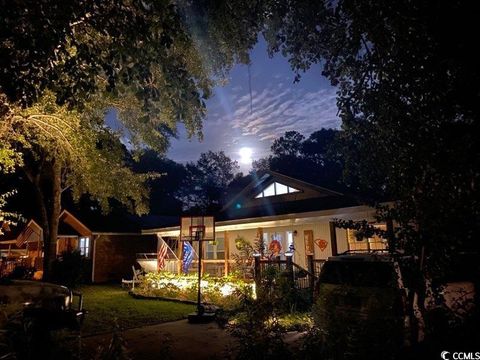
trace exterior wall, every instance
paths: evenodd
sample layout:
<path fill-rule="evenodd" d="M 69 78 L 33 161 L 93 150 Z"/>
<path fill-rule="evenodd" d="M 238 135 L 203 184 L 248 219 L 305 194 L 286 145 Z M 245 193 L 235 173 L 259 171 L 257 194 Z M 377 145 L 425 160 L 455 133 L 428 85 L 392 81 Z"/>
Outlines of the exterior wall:
<path fill-rule="evenodd" d="M 132 267 L 136 262 L 136 253 L 144 252 L 149 253 L 156 252 L 157 240 L 156 236 L 150 235 L 138 235 L 131 234 L 127 235 L 97 235 L 93 241 L 93 265 L 92 282 L 99 282 L 118 281 L 124 278 L 132 278 Z"/>
<path fill-rule="evenodd" d="M 276 232 L 281 234 L 285 240 L 287 231 L 298 232 L 293 238 L 295 251 L 293 261 L 302 267 L 307 268 L 305 247 L 304 232 L 309 230 L 313 232 L 314 246 L 314 259 L 325 260 L 332 255 L 332 247 L 330 231 L 330 219 L 322 218 L 307 224 L 271 227 L 262 227 L 263 233 L 268 233 L 270 242 L 270 234 Z M 238 230 L 228 231 L 228 238 L 230 253 L 230 258 L 239 251 L 235 247 L 235 239 L 239 236 L 253 244 L 257 235 L 257 228 L 252 229 Z M 337 253 L 348 251 L 347 231 L 343 229 L 336 228 L 337 247 Z M 355 220 L 361 220 L 366 219 L 370 221 L 374 221 L 373 212 L 360 211 L 362 212 L 345 215 L 338 214 L 334 217 Z M 323 250 L 316 244 L 317 240 L 327 240 L 327 247 Z M 286 251 L 285 247 L 286 239 L 282 245 L 282 252 Z M 216 236 L 221 236 L 224 234 L 217 232 Z"/>
<path fill-rule="evenodd" d="M 68 251 L 66 252 L 71 252 L 78 249 L 78 238 L 77 236 L 73 237 L 61 237 L 59 236 L 57 240 L 57 255 L 61 255 L 63 252 Z"/>
<path fill-rule="evenodd" d="M 295 250 L 293 260 L 297 264 L 305 268 L 308 268 L 305 245 L 305 231 L 311 231 L 313 235 L 313 242 L 314 260 L 325 260 L 332 255 L 332 244 L 330 230 L 330 222 L 334 219 L 350 220 L 357 221 L 361 220 L 374 221 L 375 209 L 365 206 L 354 207 L 334 209 L 323 211 L 266 217 L 234 220 L 216 223 L 216 238 L 225 238 L 225 259 L 232 263 L 234 255 L 240 253 L 234 242 L 238 237 L 242 237 L 253 245 L 260 227 L 264 233 L 269 233 L 269 239 L 266 245 L 270 242 L 272 233 L 281 233 L 283 238 L 281 254 L 288 250 L 286 236 L 288 231 L 294 233 L 293 242 Z M 349 249 L 346 229 L 335 229 L 336 237 L 337 253 L 343 253 Z M 205 268 L 212 267 L 214 271 L 206 271 L 212 274 L 218 274 L 223 267 L 226 271 L 231 267 L 223 260 L 204 260 Z M 169 228 L 151 230 L 156 234 L 163 237 L 177 238 L 179 234 L 178 226 Z M 326 241 L 327 246 L 322 250 L 318 244 L 320 239 Z"/>
<path fill-rule="evenodd" d="M 317 223 L 293 226 L 286 226 L 266 228 L 262 228 L 263 232 L 269 234 L 269 240 L 271 234 L 275 232 L 281 233 L 284 239 L 282 246 L 282 253 L 289 249 L 285 249 L 287 231 L 298 232 L 293 237 L 294 248 L 295 248 L 293 261 L 303 267 L 307 267 L 306 260 L 304 235 L 304 231 L 310 230 L 313 231 L 313 237 L 314 241 L 320 239 L 326 240 L 328 243 L 327 248 L 322 251 L 318 246 L 314 244 L 314 259 L 325 259 L 332 255 L 329 222 L 319 222 Z M 230 257 L 238 252 L 235 245 L 235 239 L 240 236 L 241 237 L 253 244 L 257 234 L 257 229 L 250 229 L 246 230 L 242 230 L 228 231 L 228 238 L 230 250 Z M 344 252 L 348 246 L 345 233 L 346 231 L 341 229 L 337 229 L 337 243 L 343 243 L 338 245 L 339 251 L 345 248 Z"/>

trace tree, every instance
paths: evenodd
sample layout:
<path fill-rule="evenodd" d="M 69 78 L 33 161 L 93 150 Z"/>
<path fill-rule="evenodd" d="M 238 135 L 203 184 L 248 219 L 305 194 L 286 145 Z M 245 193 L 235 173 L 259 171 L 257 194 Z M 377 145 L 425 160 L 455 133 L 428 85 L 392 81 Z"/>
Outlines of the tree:
<path fill-rule="evenodd" d="M 345 189 L 342 179 L 343 161 L 343 156 L 339 153 L 340 147 L 339 137 L 341 132 L 333 129 L 322 129 L 313 133 L 307 138 L 295 131 L 286 132 L 284 136 L 274 140 L 271 149 L 272 155 L 254 162 L 253 167 L 254 171 L 271 170 L 316 184 L 341 191 Z"/>
<path fill-rule="evenodd" d="M 383 215 L 397 219 L 399 244 L 408 243 L 409 252 L 418 256 L 425 254 L 425 271 L 435 276 L 445 274 L 450 268 L 449 263 L 456 251 L 463 249 L 479 249 L 475 237 L 479 230 L 480 218 L 478 185 L 480 174 L 480 151 L 478 143 L 480 109 L 478 100 L 480 71 L 474 60 L 474 34 L 478 32 L 472 4 L 462 1 L 434 4 L 430 2 L 331 1 L 316 2 L 264 2 L 263 10 L 265 25 L 264 32 L 271 53 L 279 51 L 286 55 L 299 80 L 302 72 L 314 63 L 323 63 L 323 73 L 338 90 L 338 105 L 342 122 L 343 151 L 346 157 L 346 175 L 359 191 L 399 200 L 395 207 Z"/>
<path fill-rule="evenodd" d="M 239 168 L 237 162 L 230 159 L 223 151 L 217 152 L 208 151 L 207 153 L 202 153 L 197 163 L 190 163 L 186 165 L 187 175 L 177 195 L 184 205 L 184 209 L 192 212 L 209 213 L 214 213 L 219 210 L 227 194 L 228 185 L 237 177 L 241 176 L 241 174 L 236 174 Z"/>
<path fill-rule="evenodd" d="M 182 202 L 175 196 L 187 176 L 187 172 L 185 166 L 167 158 L 152 150 L 149 150 L 142 154 L 138 162 L 133 163 L 133 168 L 136 173 L 156 173 L 160 175 L 147 181 L 150 189 L 149 204 L 149 215 L 164 215 L 177 216 L 182 210 Z"/>
<path fill-rule="evenodd" d="M 134 174 L 125 167 L 118 135 L 105 128 L 104 117 L 106 109 L 115 108 L 125 136 L 136 149 L 148 147 L 164 152 L 180 121 L 185 125 L 188 135 L 201 137 L 201 126 L 205 113 L 205 101 L 209 96 L 216 79 L 221 79 L 228 68 L 237 60 L 249 61 L 245 37 L 232 37 L 232 43 L 242 39 L 241 46 L 227 46 L 220 31 L 224 18 L 218 16 L 215 21 L 203 19 L 195 4 L 188 2 L 129 1 L 121 0 L 75 2 L 66 0 L 60 7 L 56 1 L 45 0 L 37 2 L 0 3 L 3 9 L 0 27 L 0 121 L 2 144 L 0 151 L 1 166 L 8 167 L 16 156 L 23 162 L 22 168 L 34 186 L 45 233 L 45 278 L 48 278 L 58 226 L 61 192 L 69 187 L 77 200 L 82 193 L 88 193 L 99 200 L 103 208 L 108 208 L 110 198 L 114 197 L 140 212 L 144 212 L 145 189 L 142 176 Z M 111 171 L 106 181 L 101 175 L 107 168 Z"/>
<path fill-rule="evenodd" d="M 337 102 L 342 120 L 342 137 L 346 176 L 351 185 L 361 192 L 396 200 L 392 207 L 379 207 L 378 220 L 393 221 L 397 225 L 389 235 L 395 248 L 417 259 L 418 273 L 443 282 L 452 277 L 460 252 L 480 253 L 477 237 L 480 227 L 479 183 L 480 177 L 480 111 L 478 95 L 480 91 L 480 70 L 475 61 L 475 38 L 478 28 L 473 5 L 465 1 L 432 3 L 428 1 L 402 1 L 392 2 L 347 0 L 335 1 L 326 0 L 318 2 L 293 1 L 284 3 L 268 2 L 264 3 L 265 25 L 264 32 L 271 53 L 280 51 L 287 57 L 299 80 L 303 71 L 315 63 L 323 64 L 323 73 L 338 90 Z M 480 268 L 472 261 L 469 275 L 479 289 Z M 426 286 L 419 280 L 414 288 L 421 305 Z M 480 294 L 476 293 L 477 310 L 480 303 Z"/>
<path fill-rule="evenodd" d="M 55 258 L 62 193 L 67 190 L 71 191 L 75 199 L 86 193 L 97 200 L 102 208 L 107 211 L 109 207 L 109 199 L 114 198 L 141 215 L 147 211 L 146 201 L 148 193 L 144 183 L 148 176 L 143 174 L 135 174 L 125 166 L 124 155 L 118 136 L 104 127 L 94 125 L 95 119 L 90 118 L 90 113 L 81 114 L 66 107 L 57 105 L 55 96 L 47 92 L 38 102 L 25 109 L 14 109 L 2 119 L 5 132 L 0 135 L 17 153 L 22 154 L 22 170 L 32 184 L 36 203 L 39 209 L 41 225 L 44 233 L 44 279 L 50 279 L 52 262 Z"/>
<path fill-rule="evenodd" d="M 287 131 L 281 138 L 275 139 L 271 147 L 271 150 L 274 156 L 282 157 L 299 157 L 301 153 L 302 144 L 305 138 L 304 136 L 296 131 Z"/>

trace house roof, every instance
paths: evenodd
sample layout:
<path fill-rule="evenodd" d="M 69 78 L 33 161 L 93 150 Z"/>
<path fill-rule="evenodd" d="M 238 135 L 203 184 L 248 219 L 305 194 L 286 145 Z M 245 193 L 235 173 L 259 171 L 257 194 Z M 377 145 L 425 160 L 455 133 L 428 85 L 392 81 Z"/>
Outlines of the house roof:
<path fill-rule="evenodd" d="M 258 176 L 238 194 L 229 201 L 222 209 L 216 218 L 219 220 L 227 220 L 268 216 L 316 211 L 354 206 L 361 204 L 354 198 L 335 191 L 271 171 L 266 171 L 258 175 Z M 259 196 L 259 194 L 273 183 L 281 184 L 295 189 L 296 191 L 292 193 L 285 193 L 273 196 Z"/>
<path fill-rule="evenodd" d="M 98 219 L 97 226 L 92 229 L 88 227 L 76 216 L 67 210 L 63 210 L 59 217 L 60 222 L 59 223 L 58 236 L 85 236 L 92 237 L 93 235 L 108 234 L 126 235 L 129 234 L 140 234 L 140 227 L 138 223 L 128 221 L 116 221 L 117 226 L 114 226 L 114 222 L 108 225 L 112 226 L 105 226 L 104 219 Z M 18 238 L 23 237 L 29 242 L 36 241 L 37 238 L 33 239 L 32 234 L 42 234 L 42 228 L 32 219 L 23 226 L 13 226 L 0 237 L 0 243 L 5 244 L 9 243 L 16 244 Z M 37 235 L 41 237 L 43 235 Z M 24 242 L 22 242 L 22 247 Z"/>

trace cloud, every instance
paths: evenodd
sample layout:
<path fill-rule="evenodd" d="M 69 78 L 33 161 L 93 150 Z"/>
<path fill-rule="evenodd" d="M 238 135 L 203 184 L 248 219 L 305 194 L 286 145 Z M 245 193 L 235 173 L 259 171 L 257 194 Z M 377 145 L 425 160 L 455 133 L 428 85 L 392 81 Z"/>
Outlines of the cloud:
<path fill-rule="evenodd" d="M 322 85 L 309 86 L 287 82 L 265 81 L 250 94 L 244 86 L 241 92 L 237 87 L 231 88 L 217 88 L 214 96 L 208 103 L 208 114 L 203 128 L 204 140 L 200 142 L 194 139 L 190 141 L 180 140 L 173 141 L 174 145 L 169 153 L 176 161 L 196 161 L 201 153 L 209 150 L 216 151 L 223 151 L 234 160 L 239 160 L 238 151 L 240 147 L 248 146 L 254 149 L 253 157 L 257 159 L 267 154 L 273 140 L 283 135 L 286 131 L 295 130 L 307 136 L 311 133 L 323 127 L 330 128 L 340 127 L 340 120 L 337 115 L 336 96 L 335 88 Z"/>
<path fill-rule="evenodd" d="M 233 99 L 232 106 L 234 112 L 232 118 L 233 128 L 242 130 L 239 136 L 255 136 L 261 141 L 273 139 L 283 135 L 286 131 L 295 130 L 304 134 L 308 134 L 323 127 L 339 127 L 340 121 L 337 115 L 336 96 L 334 88 L 324 88 L 313 91 L 303 89 L 297 90 L 291 86 L 286 87 L 283 83 L 274 87 L 266 87 L 259 93 L 252 94 L 253 99 L 250 103 L 250 94 Z"/>

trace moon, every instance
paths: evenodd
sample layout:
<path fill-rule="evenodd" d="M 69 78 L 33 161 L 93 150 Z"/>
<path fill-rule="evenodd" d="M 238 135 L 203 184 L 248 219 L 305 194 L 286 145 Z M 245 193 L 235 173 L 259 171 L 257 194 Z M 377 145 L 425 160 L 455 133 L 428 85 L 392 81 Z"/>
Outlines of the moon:
<path fill-rule="evenodd" d="M 240 158 L 240 162 L 243 164 L 251 164 L 252 162 L 252 156 L 253 152 L 252 148 L 248 147 L 242 147 L 239 151 Z"/>

